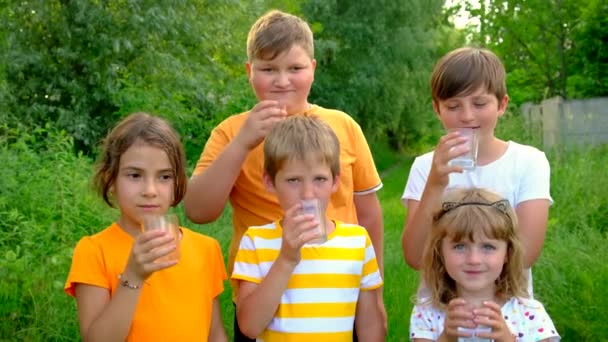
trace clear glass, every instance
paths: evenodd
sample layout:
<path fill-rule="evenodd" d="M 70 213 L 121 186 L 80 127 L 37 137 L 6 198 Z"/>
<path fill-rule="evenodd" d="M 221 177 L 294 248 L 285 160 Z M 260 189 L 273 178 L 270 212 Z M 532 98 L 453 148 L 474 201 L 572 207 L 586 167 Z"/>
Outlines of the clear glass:
<path fill-rule="evenodd" d="M 170 261 L 179 260 L 180 256 L 180 250 L 179 246 L 180 239 L 179 220 L 177 215 L 171 214 L 164 215 L 153 215 L 145 216 L 142 225 L 143 230 L 146 231 L 159 229 L 161 230 L 170 232 L 173 237 L 177 247 L 174 251 L 164 256 L 157 259 L 156 261 Z"/>
<path fill-rule="evenodd" d="M 465 144 L 467 144 L 470 150 L 465 154 L 454 158 L 450 160 L 448 164 L 452 166 L 457 166 L 461 167 L 465 170 L 472 170 L 476 168 L 477 162 L 478 145 L 479 141 L 478 134 L 478 130 L 471 128 L 458 128 L 450 130 L 450 132 L 455 131 L 460 132 L 460 135 L 468 139 Z"/>
<path fill-rule="evenodd" d="M 325 213 L 321 204 L 318 199 L 312 199 L 308 200 L 304 200 L 301 202 L 302 210 L 302 214 L 310 214 L 315 216 L 315 219 L 319 222 L 318 229 L 318 238 L 317 238 L 307 243 L 313 245 L 324 244 L 327 240 L 327 236 L 325 220 Z"/>

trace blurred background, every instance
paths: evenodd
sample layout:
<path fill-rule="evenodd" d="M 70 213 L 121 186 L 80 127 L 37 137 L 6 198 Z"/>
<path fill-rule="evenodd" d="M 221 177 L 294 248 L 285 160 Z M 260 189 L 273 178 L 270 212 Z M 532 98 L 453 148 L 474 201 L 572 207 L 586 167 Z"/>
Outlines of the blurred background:
<path fill-rule="evenodd" d="M 432 149 L 443 131 L 432 110 L 429 83 L 430 73 L 437 59 L 452 49 L 466 45 L 486 47 L 497 53 L 505 63 L 510 106 L 507 114 L 498 123 L 497 136 L 545 149 L 552 166 L 552 194 L 554 199 L 543 256 L 534 267 L 535 293 L 545 305 L 565 341 L 600 341 L 608 335 L 608 272 L 607 268 L 608 182 L 604 169 L 608 163 L 608 45 L 608 3 L 604 0 L 513 0 L 497 1 L 381 0 L 290 0 L 179 0 L 171 1 L 127 0 L 1 0 L 0 5 L 0 269 L 0 341 L 61 341 L 80 340 L 74 300 L 61 291 L 70 266 L 73 247 L 82 236 L 93 234 L 107 226 L 118 216 L 91 193 L 90 180 L 100 140 L 119 119 L 134 111 L 145 111 L 167 118 L 181 134 L 191 172 L 213 127 L 227 116 L 248 110 L 256 101 L 245 72 L 247 32 L 257 17 L 274 7 L 300 16 L 309 22 L 314 33 L 317 67 L 310 102 L 347 112 L 362 125 L 385 185 L 380 194 L 385 217 L 386 245 L 386 277 L 385 298 L 389 319 L 389 341 L 406 341 L 417 274 L 405 266 L 399 241 L 406 213 L 399 201 L 414 156 Z M 217 223 L 201 226 L 188 223 L 178 207 L 183 224 L 218 239 L 226 252 L 231 232 L 230 207 Z M 221 300 L 225 326 L 231 335 L 233 314 L 228 283 Z"/>

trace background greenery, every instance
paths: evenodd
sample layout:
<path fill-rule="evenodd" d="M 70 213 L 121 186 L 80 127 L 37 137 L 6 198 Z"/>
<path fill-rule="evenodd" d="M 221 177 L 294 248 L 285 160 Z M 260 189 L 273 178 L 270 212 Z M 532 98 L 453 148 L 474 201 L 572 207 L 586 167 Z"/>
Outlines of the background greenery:
<path fill-rule="evenodd" d="M 247 110 L 255 101 L 244 71 L 246 34 L 254 19 L 269 9 L 277 7 L 302 16 L 310 22 L 315 35 L 317 71 L 310 102 L 344 110 L 361 122 L 386 185 L 379 193 L 385 217 L 385 298 L 389 319 L 389 341 L 405 341 L 417 275 L 405 266 L 399 241 L 406 212 L 399 202 L 413 155 L 432 148 L 442 131 L 431 110 L 428 80 L 433 63 L 444 53 L 467 42 L 490 47 L 506 61 L 511 111 L 499 124 L 496 135 L 541 147 L 540 137 L 528 135 L 517 109 L 522 102 L 558 95 L 569 97 L 607 96 L 608 53 L 602 43 L 608 40 L 608 3 L 599 0 L 523 1 L 493 1 L 481 7 L 477 2 L 461 1 L 449 8 L 438 0 L 325 1 L 321 0 L 185 1 L 164 2 L 135 0 L 41 0 L 19 1 L 2 0 L 0 4 L 0 165 L 4 166 L 0 184 L 0 340 L 52 341 L 57 340 L 79 340 L 75 302 L 61 291 L 69 269 L 73 247 L 82 236 L 95 233 L 112 222 L 118 212 L 108 209 L 90 190 L 90 178 L 99 140 L 116 121 L 132 111 L 148 111 L 169 118 L 184 139 L 191 171 L 213 126 L 230 114 Z M 565 341 L 599 341 L 608 335 L 607 270 L 608 181 L 603 170 L 608 162 L 607 147 L 547 151 L 552 167 L 552 194 L 554 199 L 544 251 L 534 268 L 535 292 L 544 303 Z M 186 225 L 217 238 L 226 252 L 231 231 L 229 208 L 219 221 L 205 226 Z M 456 29 L 448 19 L 462 7 L 480 22 L 479 26 Z M 228 288 L 221 297 L 226 328 L 231 332 L 233 311 Z"/>

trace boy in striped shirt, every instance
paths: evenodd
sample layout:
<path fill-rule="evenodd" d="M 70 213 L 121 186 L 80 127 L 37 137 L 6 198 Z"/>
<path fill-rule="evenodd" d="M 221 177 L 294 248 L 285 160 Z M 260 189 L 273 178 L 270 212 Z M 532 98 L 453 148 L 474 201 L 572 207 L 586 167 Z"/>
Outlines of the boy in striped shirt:
<path fill-rule="evenodd" d="M 340 174 L 340 151 L 338 138 L 329 126 L 316 117 L 301 115 L 289 117 L 276 124 L 265 139 L 264 152 L 264 185 L 275 194 L 284 212 L 282 219 L 262 226 L 249 227 L 241 240 L 232 275 L 232 281 L 238 282 L 237 317 L 240 329 L 246 335 L 259 341 L 353 341 L 353 325 L 359 341 L 383 341 L 386 333 L 377 300 L 378 291 L 373 291 L 383 284 L 370 238 L 365 228 L 326 217 L 325 210 L 332 194 L 337 190 Z M 317 219 L 312 215 L 302 213 L 301 200 L 318 199 L 323 217 Z M 327 241 L 321 244 L 309 244 L 319 237 L 319 223 L 326 226 Z"/>

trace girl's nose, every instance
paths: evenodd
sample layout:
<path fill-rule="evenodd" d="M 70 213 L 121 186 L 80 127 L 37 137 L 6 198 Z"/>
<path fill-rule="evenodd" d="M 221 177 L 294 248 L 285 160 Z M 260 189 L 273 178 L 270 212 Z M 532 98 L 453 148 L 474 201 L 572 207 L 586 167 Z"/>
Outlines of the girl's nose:
<path fill-rule="evenodd" d="M 480 263 L 481 259 L 480 256 L 480 252 L 475 248 L 470 248 L 468 251 L 467 256 L 467 260 L 466 258 L 467 263 L 472 264 L 476 264 Z"/>
<path fill-rule="evenodd" d="M 157 194 L 157 187 L 156 182 L 152 179 L 148 180 L 146 180 L 144 186 L 142 193 L 142 195 L 147 197 L 154 196 Z"/>

